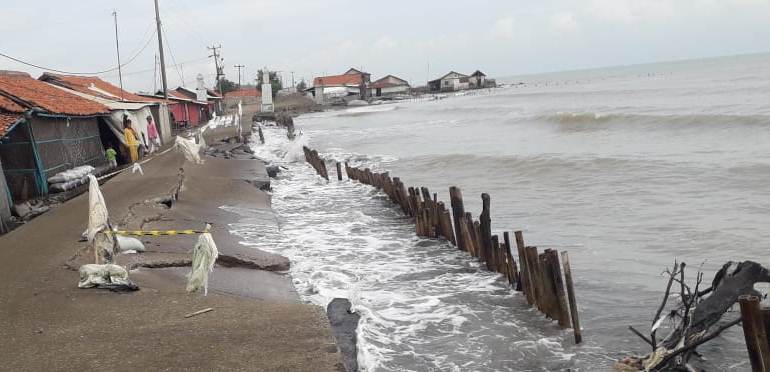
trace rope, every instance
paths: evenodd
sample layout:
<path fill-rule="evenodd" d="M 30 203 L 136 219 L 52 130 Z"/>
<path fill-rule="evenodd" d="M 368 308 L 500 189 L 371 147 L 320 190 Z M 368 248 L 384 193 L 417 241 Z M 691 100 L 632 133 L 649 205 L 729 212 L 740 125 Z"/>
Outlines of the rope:
<path fill-rule="evenodd" d="M 151 230 L 147 231 L 137 230 L 118 230 L 116 231 L 105 231 L 106 234 L 112 234 L 124 236 L 164 236 L 187 235 L 196 235 L 211 232 L 207 230 Z"/>

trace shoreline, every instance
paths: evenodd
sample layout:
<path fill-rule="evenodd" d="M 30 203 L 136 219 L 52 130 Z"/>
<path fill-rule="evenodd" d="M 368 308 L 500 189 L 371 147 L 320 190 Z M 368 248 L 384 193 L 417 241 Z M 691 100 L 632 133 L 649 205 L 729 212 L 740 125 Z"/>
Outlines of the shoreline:
<path fill-rule="evenodd" d="M 275 223 L 269 195 L 253 184 L 268 179 L 262 161 L 224 159 L 206 156 L 206 162 L 199 166 L 186 162 L 181 154 L 174 151 L 153 158 L 143 166 L 144 176 L 123 172 L 101 186 L 112 219 L 128 229 L 163 230 L 198 228 L 208 222 L 213 224 L 212 233 L 222 255 L 212 275 L 209 295 L 186 293 L 184 287 L 190 251 L 197 237 L 184 236 L 141 238 L 149 252 L 135 255 L 117 255 L 116 263 L 139 269 L 129 273 L 141 290 L 131 293 L 115 293 L 103 290 L 77 288 L 78 272 L 71 270 L 88 261 L 86 243 L 77 241 L 87 221 L 87 193 L 74 198 L 0 238 L 0 326 L 6 331 L 0 345 L 11 358 L 3 367 L 13 370 L 65 370 L 104 368 L 134 370 L 280 370 L 345 371 L 325 310 L 315 305 L 301 303 L 287 274 L 289 262 L 285 257 L 242 246 L 238 237 L 227 228 L 242 217 L 220 206 L 239 206 L 260 211 L 264 219 Z M 231 134 L 232 128 L 219 128 L 204 135 L 210 145 Z M 155 201 L 179 192 L 179 199 L 169 207 Z M 188 319 L 183 315 L 208 307 L 214 308 L 212 312 Z"/>

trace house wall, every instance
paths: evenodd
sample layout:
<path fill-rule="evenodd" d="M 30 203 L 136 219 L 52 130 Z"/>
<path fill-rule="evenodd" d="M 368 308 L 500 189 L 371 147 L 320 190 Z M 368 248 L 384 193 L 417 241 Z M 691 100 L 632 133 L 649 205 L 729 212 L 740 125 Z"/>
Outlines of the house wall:
<path fill-rule="evenodd" d="M 33 134 L 43 168 L 44 177 L 47 178 L 67 169 L 83 165 L 99 166 L 105 164 L 104 150 L 100 136 L 97 118 L 57 118 L 35 116 L 31 118 Z"/>
<path fill-rule="evenodd" d="M 383 96 L 389 95 L 404 94 L 408 94 L 409 90 L 409 86 L 405 85 L 399 85 L 401 86 L 397 86 L 385 87 L 380 89 L 380 95 Z"/>
<path fill-rule="evenodd" d="M 28 122 L 24 122 L 19 124 L 11 131 L 6 136 L 0 143 L 0 161 L 2 161 L 5 175 L 4 180 L 11 193 L 13 199 L 17 201 L 25 200 L 43 194 L 38 189 L 36 181 L 36 173 L 37 169 L 30 139 L 30 131 Z"/>
<path fill-rule="evenodd" d="M 0 161 L 0 234 L 7 233 L 6 228 L 11 216 L 11 205 L 12 201 L 9 198 L 9 192 L 7 188 L 5 177 L 1 159 Z"/>

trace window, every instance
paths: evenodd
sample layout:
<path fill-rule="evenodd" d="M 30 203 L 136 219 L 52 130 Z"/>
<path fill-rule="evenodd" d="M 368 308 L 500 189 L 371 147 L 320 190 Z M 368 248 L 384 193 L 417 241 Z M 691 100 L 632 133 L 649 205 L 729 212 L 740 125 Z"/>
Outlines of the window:
<path fill-rule="evenodd" d="M 444 83 L 445 86 L 449 86 L 450 82 L 449 80 L 445 80 Z"/>

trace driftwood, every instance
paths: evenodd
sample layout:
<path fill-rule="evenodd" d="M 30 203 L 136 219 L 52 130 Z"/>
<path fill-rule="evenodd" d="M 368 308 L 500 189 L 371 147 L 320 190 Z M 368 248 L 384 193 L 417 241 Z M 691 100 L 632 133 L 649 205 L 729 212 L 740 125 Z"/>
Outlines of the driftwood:
<path fill-rule="evenodd" d="M 722 321 L 723 316 L 733 307 L 741 296 L 748 295 L 758 297 L 762 295 L 754 289 L 754 284 L 760 282 L 770 282 L 770 270 L 755 262 L 747 261 L 737 263 L 730 261 L 717 272 L 709 288 L 701 289 L 703 282 L 703 273 L 697 272 L 694 288 L 687 284 L 684 278 L 686 263 L 675 263 L 671 269 L 666 270 L 668 281 L 664 297 L 653 319 L 649 338 L 632 327 L 628 328 L 652 347 L 652 353 L 640 358 L 632 357 L 627 358 L 615 368 L 619 370 L 676 371 L 688 371 L 695 370 L 688 364 L 692 357 L 697 356 L 696 347 L 716 337 L 725 330 L 740 323 L 740 318 L 726 321 Z M 676 324 L 666 337 L 658 342 L 657 333 L 666 319 Z M 673 292 L 678 294 L 678 302 L 667 312 L 663 313 Z"/>

